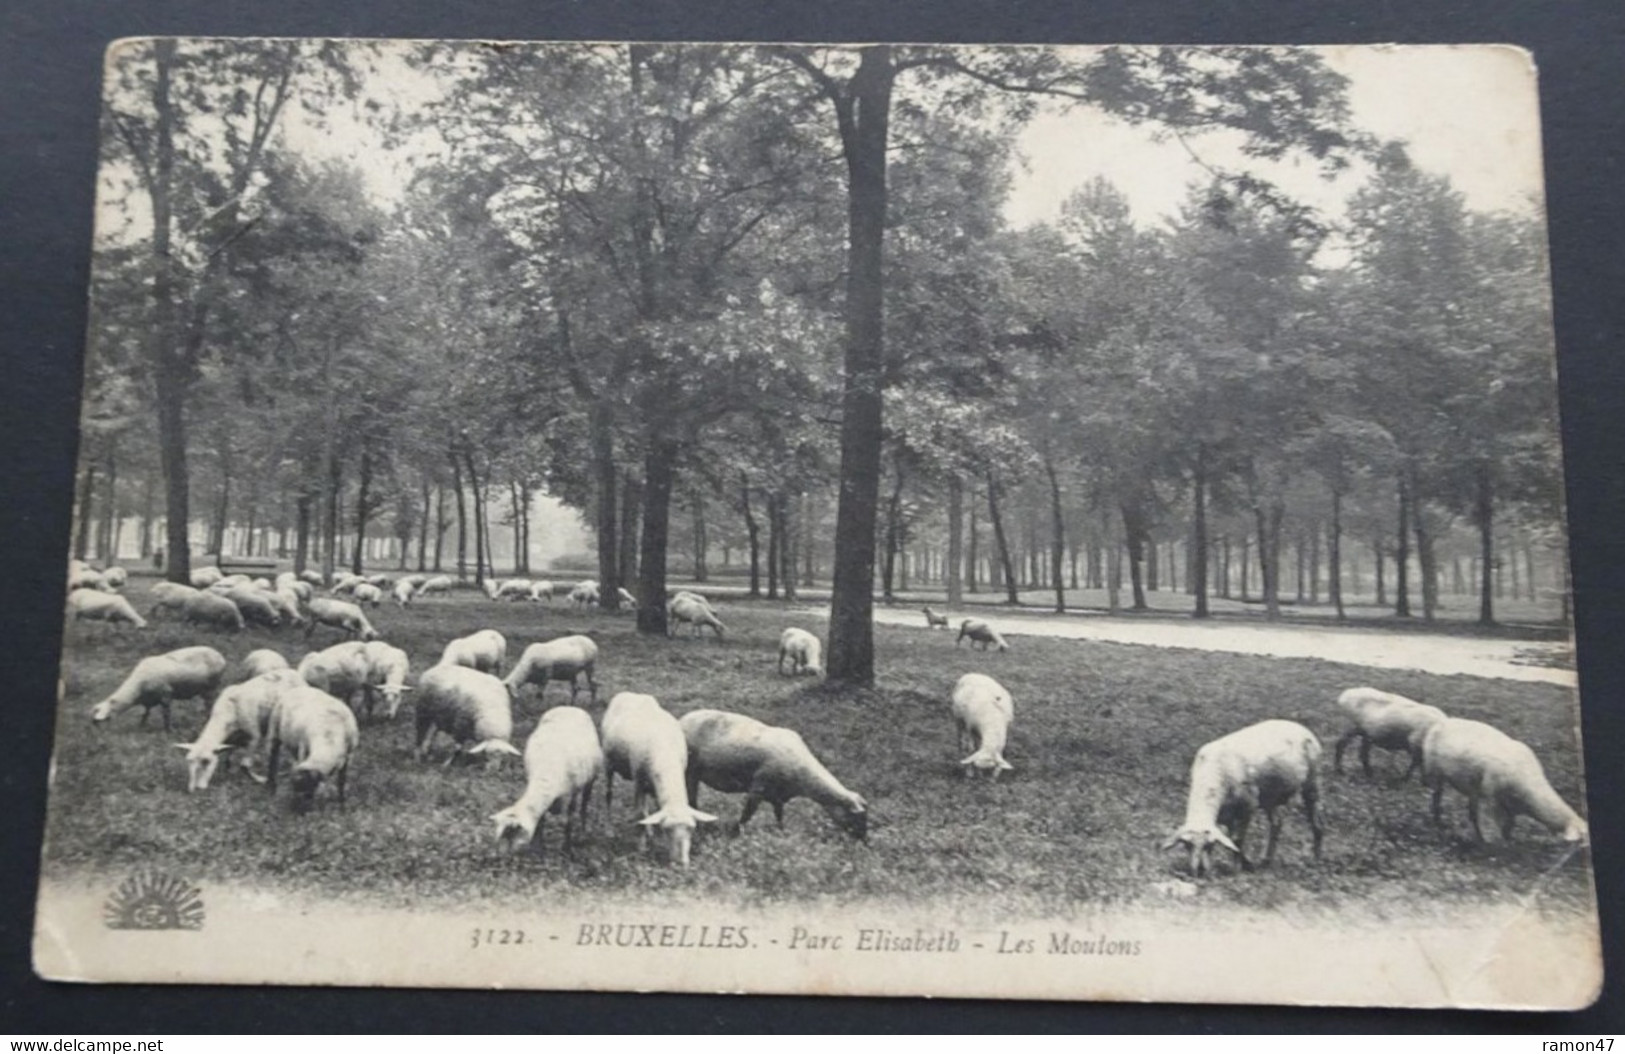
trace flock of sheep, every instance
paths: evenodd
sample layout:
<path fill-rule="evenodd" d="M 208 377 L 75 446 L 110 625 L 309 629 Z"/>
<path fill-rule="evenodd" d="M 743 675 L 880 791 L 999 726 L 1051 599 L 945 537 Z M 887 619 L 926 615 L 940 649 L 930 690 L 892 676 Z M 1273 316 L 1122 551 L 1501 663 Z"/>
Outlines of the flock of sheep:
<path fill-rule="evenodd" d="M 582 633 L 530 644 L 509 667 L 507 639 L 489 628 L 452 640 L 413 686 L 408 653 L 379 639 L 361 604 L 380 605 L 387 587 L 399 605 L 451 589 L 451 578 L 340 575 L 322 597 L 320 576 L 285 574 L 257 581 L 203 567 L 189 586 L 155 584 L 152 618 L 167 610 L 194 625 L 231 632 L 254 623 L 340 630 L 349 638 L 291 664 L 276 650 L 254 650 L 228 686 L 226 659 L 212 646 L 191 646 L 143 659 L 91 713 L 97 723 L 140 705 L 143 725 L 155 707 L 169 729 L 171 701 L 217 694 L 206 723 L 186 750 L 189 791 L 207 790 L 220 758 L 233 749 L 250 777 L 274 789 L 284 753 L 289 757 L 296 806 L 306 809 L 325 786 L 343 803 L 349 765 L 360 740 L 360 720 L 394 720 L 407 693 L 413 698 L 415 755 L 425 761 L 441 733 L 455 744 L 443 763 L 470 755 L 495 768 L 509 755 L 523 758 L 527 786 L 516 802 L 490 817 L 504 846 L 539 848 L 542 817 L 562 814 L 567 849 L 601 776 L 609 808 L 616 775 L 631 781 L 645 838 L 658 832 L 670 861 L 687 867 L 695 825 L 717 819 L 697 808 L 699 786 L 746 795 L 738 823 L 743 826 L 765 800 L 781 824 L 787 801 L 811 798 L 855 839 L 868 835 L 869 805 L 832 775 L 796 732 L 723 710 L 703 709 L 674 717 L 651 695 L 623 691 L 611 698 L 598 723 L 575 703 L 583 685 L 596 705 L 598 644 Z M 1368 776 L 1372 747 L 1408 753 L 1404 780 L 1420 767 L 1437 823 L 1446 784 L 1465 795 L 1473 831 L 1483 841 L 1479 809 L 1486 804 L 1504 840 L 1519 815 L 1529 816 L 1573 845 L 1587 841 L 1586 823 L 1555 793 L 1531 748 L 1480 722 L 1451 718 L 1437 708 L 1364 686 L 1347 690 L 1336 700 L 1349 725 L 1335 746 L 1334 768 L 1355 739 Z M 1266 720 L 1214 740 L 1195 752 L 1185 819 L 1163 849 L 1185 848 L 1193 877 L 1212 871 L 1214 847 L 1232 852 L 1244 869 L 1253 866 L 1244 849 L 1250 820 L 1261 809 L 1269 826 L 1263 864 L 1272 862 L 1286 804 L 1301 800 L 1319 858 L 1322 744 L 1310 730 L 1291 720 Z M 966 673 L 952 689 L 950 704 L 966 777 L 981 771 L 993 780 L 1013 768 L 1004 756 L 1015 711 L 1011 692 L 986 673 Z M 121 594 L 125 573 L 77 564 L 70 571 L 69 617 L 147 625 Z M 521 750 L 513 744 L 514 708 L 525 686 L 568 682 L 572 701 L 544 712 Z M 823 675 L 820 639 L 792 626 L 778 642 L 778 673 Z M 667 600 L 669 634 L 681 623 L 723 638 L 726 628 L 705 596 L 682 590 Z M 554 584 L 515 579 L 486 587 L 491 600 L 548 600 Z M 964 619 L 956 640 L 1005 653 L 1009 644 L 984 620 Z M 599 584 L 588 580 L 568 591 L 573 603 L 597 605 Z M 947 629 L 947 618 L 925 608 L 927 627 Z"/>

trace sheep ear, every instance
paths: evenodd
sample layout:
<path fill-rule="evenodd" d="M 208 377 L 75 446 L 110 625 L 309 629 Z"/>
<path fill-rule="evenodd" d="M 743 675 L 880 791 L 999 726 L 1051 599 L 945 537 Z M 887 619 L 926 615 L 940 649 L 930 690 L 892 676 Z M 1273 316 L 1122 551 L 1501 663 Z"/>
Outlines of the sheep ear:
<path fill-rule="evenodd" d="M 1233 852 L 1240 855 L 1241 851 L 1231 838 L 1221 831 L 1213 831 L 1212 837 L 1214 841 Z"/>
<path fill-rule="evenodd" d="M 690 813 L 693 819 L 698 823 L 706 823 L 717 822 L 718 816 L 690 808 Z"/>
<path fill-rule="evenodd" d="M 1164 851 L 1172 849 L 1183 843 L 1188 844 L 1187 840 L 1182 832 L 1176 832 L 1163 842 L 1161 847 Z"/>
<path fill-rule="evenodd" d="M 225 753 L 235 748 L 229 744 L 222 744 L 215 748 L 214 752 L 216 755 Z"/>
<path fill-rule="evenodd" d="M 666 819 L 666 810 L 661 810 L 650 815 L 634 821 L 635 824 L 646 826 L 655 826 L 660 824 Z"/>
<path fill-rule="evenodd" d="M 174 743 L 173 746 L 179 749 L 189 751 L 193 748 L 193 744 L 187 743 Z"/>

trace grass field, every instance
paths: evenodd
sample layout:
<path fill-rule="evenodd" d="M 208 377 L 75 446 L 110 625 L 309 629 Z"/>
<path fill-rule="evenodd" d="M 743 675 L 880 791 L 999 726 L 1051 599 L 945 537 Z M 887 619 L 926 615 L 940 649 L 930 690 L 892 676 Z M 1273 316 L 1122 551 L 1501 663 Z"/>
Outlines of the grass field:
<path fill-rule="evenodd" d="M 420 764 L 411 757 L 411 699 L 394 722 L 364 722 L 346 811 L 329 801 L 305 816 L 225 765 L 210 791 L 188 795 L 183 754 L 170 744 L 192 739 L 207 714 L 204 701 L 176 704 L 174 733 L 138 726 L 138 708 L 96 729 L 87 716 L 139 657 L 194 643 L 212 643 L 234 662 L 256 647 L 274 647 L 296 662 L 304 647 L 300 632 L 253 630 L 227 638 L 164 622 L 143 631 L 69 625 L 47 837 L 46 874 L 62 876 L 156 864 L 202 880 L 246 880 L 302 894 L 364 897 L 388 905 L 536 896 L 562 900 L 613 892 L 748 906 L 798 899 L 841 902 L 997 903 L 1011 913 L 1065 918 L 1086 907 L 1159 906 L 1183 865 L 1159 845 L 1183 818 L 1189 761 L 1202 742 L 1269 716 L 1304 722 L 1330 749 L 1342 726 L 1332 701 L 1342 688 L 1370 683 L 1500 727 L 1535 748 L 1559 794 L 1584 811 L 1572 694 L 1555 686 L 1365 669 L 1326 663 L 1016 636 L 1007 654 L 956 649 L 950 633 L 878 626 L 879 689 L 853 692 L 775 676 L 776 638 L 793 616 L 769 603 L 722 602 L 727 641 L 640 638 L 627 618 L 542 605 L 498 604 L 468 592 L 375 612 L 380 634 L 412 655 L 414 677 L 435 660 L 446 640 L 482 627 L 504 632 L 513 658 L 525 644 L 569 630 L 592 631 L 601 645 L 599 706 L 622 689 L 653 693 L 676 715 L 704 706 L 734 710 L 798 730 L 836 776 L 870 801 L 874 823 L 867 846 L 849 841 L 813 802 L 791 802 L 781 831 L 764 809 L 740 838 L 702 829 L 686 873 L 641 848 L 629 793 L 617 794 L 613 821 L 606 823 L 599 791 L 588 836 L 569 856 L 560 853 L 558 820 L 547 820 L 545 857 L 503 855 L 486 818 L 521 793 L 522 767 Z M 1300 810 L 1288 816 L 1275 868 L 1204 881 L 1192 904 L 1377 918 L 1498 904 L 1519 896 L 1544 913 L 1591 911 L 1586 855 L 1568 858 L 1555 838 L 1525 818 L 1510 845 L 1469 845 L 1463 802 L 1447 791 L 1445 829 L 1429 823 L 1426 792 L 1415 782 L 1394 786 L 1401 759 L 1377 750 L 1378 778 L 1359 776 L 1357 761 L 1324 781 L 1325 858 L 1314 863 Z M 990 672 L 1013 692 L 1017 714 L 1006 756 L 1016 768 L 996 784 L 961 778 L 946 698 L 956 678 L 968 671 Z M 531 688 L 516 709 L 515 745 L 522 745 L 543 707 Z M 700 807 L 734 820 L 740 803 L 702 787 Z M 139 579 L 128 590 L 141 609 L 150 579 Z M 553 684 L 544 705 L 566 703 L 567 691 Z M 1254 851 L 1262 852 L 1263 823 L 1253 828 Z M 319 629 L 317 647 L 338 638 Z"/>

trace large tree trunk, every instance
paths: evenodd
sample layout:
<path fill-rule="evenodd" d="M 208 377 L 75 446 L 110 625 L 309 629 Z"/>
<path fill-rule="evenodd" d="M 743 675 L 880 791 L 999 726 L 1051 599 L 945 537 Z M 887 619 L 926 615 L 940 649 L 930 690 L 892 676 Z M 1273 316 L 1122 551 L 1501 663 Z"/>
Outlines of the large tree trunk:
<path fill-rule="evenodd" d="M 1395 587 L 1395 616 L 1405 618 L 1411 617 L 1408 588 L 1410 492 L 1406 479 L 1402 475 L 1398 484 L 1398 517 Z"/>
<path fill-rule="evenodd" d="M 639 521 L 644 504 L 643 482 L 635 471 L 625 471 L 623 475 L 619 514 L 621 518 L 619 548 L 619 580 L 623 583 L 632 583 L 638 580 Z M 606 599 L 601 593 L 601 603 Z"/>
<path fill-rule="evenodd" d="M 596 528 L 601 605 L 613 600 L 620 585 L 617 519 L 617 491 L 620 482 L 614 459 L 614 441 L 612 409 L 601 398 L 593 407 L 589 421 L 592 464 L 597 496 Z"/>
<path fill-rule="evenodd" d="M 518 481 L 510 478 L 511 531 L 514 556 L 515 572 L 518 576 L 526 574 L 525 545 L 523 515 L 523 502 Z"/>
<path fill-rule="evenodd" d="M 107 449 L 105 460 L 106 469 L 103 498 L 103 509 L 97 547 L 102 559 L 110 564 L 116 562 L 118 555 L 116 542 L 119 517 L 117 497 L 118 466 L 116 456 L 116 443 Z"/>
<path fill-rule="evenodd" d="M 1065 543 L 1064 518 L 1058 477 L 1052 461 L 1045 459 L 1045 468 L 1050 486 L 1051 508 L 1051 572 L 1057 613 L 1064 613 L 1066 609 L 1064 574 Z"/>
<path fill-rule="evenodd" d="M 1437 604 L 1438 575 L 1433 534 L 1429 528 L 1423 503 L 1414 501 L 1412 512 L 1413 530 L 1415 536 L 1423 607 L 1423 616 L 1426 621 L 1434 621 Z"/>
<path fill-rule="evenodd" d="M 1282 520 L 1284 516 L 1284 504 L 1279 500 L 1273 500 L 1267 503 L 1254 504 L 1254 512 L 1258 535 L 1258 550 L 1261 584 L 1266 610 L 1266 617 L 1271 620 L 1279 619 L 1280 612 L 1279 594 L 1280 584 L 1280 533 Z"/>
<path fill-rule="evenodd" d="M 1113 614 L 1121 609 L 1121 576 L 1122 548 L 1113 530 L 1110 506 L 1103 503 L 1100 509 L 1103 544 L 1105 552 L 1105 576 L 1104 583 L 1108 596 L 1108 610 Z"/>
<path fill-rule="evenodd" d="M 639 562 L 637 627 L 640 633 L 664 636 L 666 630 L 666 608 L 667 558 L 670 504 L 679 450 L 678 443 L 665 439 L 651 440 L 645 459 L 642 488 L 641 547 Z"/>
<path fill-rule="evenodd" d="M 974 485 L 970 492 L 967 504 L 968 516 L 965 570 L 965 591 L 973 594 L 977 592 L 977 586 L 979 555 L 977 514 L 978 504 Z"/>
<path fill-rule="evenodd" d="M 366 540 L 371 508 L 372 459 L 370 449 L 363 443 L 358 471 L 358 491 L 355 512 L 355 525 L 356 533 L 351 564 L 351 573 L 358 575 L 363 573 Z"/>
<path fill-rule="evenodd" d="M 693 574 L 695 582 L 703 583 L 708 580 L 707 552 L 708 544 L 705 502 L 703 493 L 699 486 L 692 487 L 690 502 L 692 512 Z"/>
<path fill-rule="evenodd" d="M 332 584 L 337 557 L 339 522 L 339 504 L 342 475 L 341 463 L 334 449 L 330 451 L 327 460 L 327 485 L 323 496 L 324 508 L 322 571 L 324 581 Z"/>
<path fill-rule="evenodd" d="M 154 488 L 153 484 L 154 476 L 150 470 L 143 470 L 142 475 L 141 513 L 138 540 L 141 560 L 145 561 L 155 555 L 153 548 Z"/>
<path fill-rule="evenodd" d="M 431 489 L 429 477 L 425 474 L 420 481 L 421 512 L 416 563 L 416 571 L 421 573 L 427 571 L 427 548 L 430 529 L 430 519 L 433 511 L 431 507 Z"/>
<path fill-rule="evenodd" d="M 883 440 L 884 342 L 884 241 L 887 200 L 886 162 L 891 91 L 895 74 L 888 45 L 865 47 L 843 103 L 837 100 L 844 151 L 849 173 L 849 246 L 845 308 L 847 328 L 843 373 L 840 485 L 834 552 L 834 576 L 829 633 L 828 679 L 867 687 L 874 682 L 873 596 L 876 531 Z"/>
<path fill-rule="evenodd" d="M 1127 553 L 1132 594 L 1132 611 L 1143 611 L 1148 609 L 1143 576 L 1144 547 L 1148 532 L 1145 512 L 1138 498 L 1121 502 L 1120 507 L 1123 520 L 1125 546 Z"/>
<path fill-rule="evenodd" d="M 901 500 L 905 482 L 900 458 L 894 457 L 894 474 L 892 491 L 887 502 L 885 544 L 883 563 L 883 600 L 889 605 L 895 601 L 894 580 L 898 556 L 902 548 Z"/>
<path fill-rule="evenodd" d="M 1340 490 L 1334 489 L 1332 493 L 1332 517 L 1328 535 L 1328 591 L 1339 621 L 1346 620 L 1343 596 L 1341 560 L 1342 508 L 1342 495 Z"/>
<path fill-rule="evenodd" d="M 760 568 L 760 531 L 759 524 L 754 515 L 750 500 L 750 486 L 741 483 L 741 506 L 746 525 L 749 553 L 749 597 L 758 599 L 761 595 Z"/>
<path fill-rule="evenodd" d="M 955 474 L 950 477 L 948 484 L 948 532 L 946 562 L 946 597 L 948 606 L 953 609 L 963 604 L 962 559 L 963 487 L 959 475 Z"/>
<path fill-rule="evenodd" d="M 809 492 L 803 496 L 797 549 L 802 553 L 803 571 L 802 585 L 808 589 L 816 585 L 816 565 L 814 535 L 814 528 L 816 520 L 816 510 L 813 495 Z"/>
<path fill-rule="evenodd" d="M 468 514 L 462 476 L 463 472 L 461 463 L 455 452 L 450 455 L 453 469 L 453 489 L 456 501 L 457 545 L 457 570 L 459 582 L 467 581 L 467 569 Z"/>
<path fill-rule="evenodd" d="M 986 478 L 989 516 L 994 532 L 997 554 L 1003 582 L 1006 593 L 1006 602 L 1011 605 L 1019 605 L 1018 588 L 998 499 L 1000 487 L 994 475 L 990 469 Z"/>
<path fill-rule="evenodd" d="M 1206 451 L 1205 444 L 1198 444 L 1193 472 L 1193 524 L 1191 584 L 1194 588 L 1195 602 L 1193 618 L 1210 618 L 1208 591 L 1208 532 L 1206 514 L 1207 486 Z"/>
<path fill-rule="evenodd" d="M 783 543 L 777 492 L 766 492 L 764 501 L 768 525 L 767 565 L 767 587 L 766 598 L 771 599 L 779 599 L 779 578 L 781 567 L 780 547 Z"/>
<path fill-rule="evenodd" d="M 797 599 L 796 582 L 796 567 L 798 547 L 797 534 L 797 526 L 793 512 L 796 499 L 781 492 L 777 497 L 778 505 L 778 518 L 782 534 L 779 556 L 782 562 L 781 578 L 784 600 L 793 601 Z"/>
<path fill-rule="evenodd" d="M 310 538 L 313 495 L 307 492 L 301 492 L 296 499 L 295 505 L 296 515 L 296 536 L 294 562 L 294 574 L 301 574 L 307 569 L 310 555 Z"/>
<path fill-rule="evenodd" d="M 488 553 L 485 525 L 485 496 L 481 488 L 479 476 L 470 450 L 464 448 L 463 455 L 464 466 L 469 480 L 475 542 L 475 586 L 483 588 L 485 582 Z"/>

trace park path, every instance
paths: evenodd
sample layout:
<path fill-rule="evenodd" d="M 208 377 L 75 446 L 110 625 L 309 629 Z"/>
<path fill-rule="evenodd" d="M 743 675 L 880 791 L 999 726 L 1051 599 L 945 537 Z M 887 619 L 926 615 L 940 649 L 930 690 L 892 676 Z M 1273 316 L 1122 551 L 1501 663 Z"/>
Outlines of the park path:
<path fill-rule="evenodd" d="M 1024 614 L 1004 613 L 994 617 L 976 613 L 1005 635 L 1031 635 L 1267 656 L 1319 659 L 1385 669 L 1404 669 L 1444 675 L 1461 674 L 1480 677 L 1578 686 L 1575 671 L 1517 662 L 1520 655 L 1545 655 L 1565 647 L 1550 641 L 1487 639 L 1433 634 L 1302 627 L 1142 620 L 1095 616 Z M 876 623 L 922 627 L 923 617 L 917 610 L 875 608 Z M 805 613 L 827 618 L 827 608 L 808 608 Z"/>

